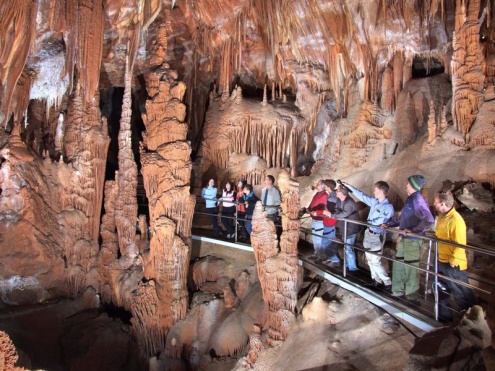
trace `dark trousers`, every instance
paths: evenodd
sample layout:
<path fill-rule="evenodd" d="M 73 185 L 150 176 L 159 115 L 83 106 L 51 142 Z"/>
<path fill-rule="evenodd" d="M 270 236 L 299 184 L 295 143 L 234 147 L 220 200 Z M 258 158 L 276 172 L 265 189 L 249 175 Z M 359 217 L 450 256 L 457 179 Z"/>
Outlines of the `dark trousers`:
<path fill-rule="evenodd" d="M 206 211 L 209 216 L 211 222 L 213 227 L 213 233 L 215 237 L 218 237 L 220 234 L 220 229 L 218 223 L 218 207 L 214 207 L 212 208 L 206 208 Z"/>
<path fill-rule="evenodd" d="M 245 237 L 247 234 L 247 233 L 245 229 L 245 218 L 246 216 L 245 212 L 242 212 L 238 211 L 237 215 L 237 219 L 239 227 L 239 230 L 238 230 L 241 236 Z"/>
<path fill-rule="evenodd" d="M 225 227 L 228 235 L 234 235 L 235 231 L 234 224 L 234 218 L 236 206 L 231 206 L 233 207 L 223 207 L 222 212 L 222 218 L 221 216 L 222 223 Z"/>
<path fill-rule="evenodd" d="M 466 310 L 477 303 L 473 290 L 467 287 L 458 284 L 454 282 L 440 279 L 441 283 L 449 289 L 449 294 L 439 289 L 439 314 L 440 318 L 449 321 L 453 321 L 453 312 L 450 303 L 450 294 L 452 294 L 456 303 L 460 310 Z M 462 282 L 469 283 L 466 271 L 461 271 L 458 266 L 456 267 L 451 267 L 449 263 L 438 262 L 438 273 L 451 278 Z"/>

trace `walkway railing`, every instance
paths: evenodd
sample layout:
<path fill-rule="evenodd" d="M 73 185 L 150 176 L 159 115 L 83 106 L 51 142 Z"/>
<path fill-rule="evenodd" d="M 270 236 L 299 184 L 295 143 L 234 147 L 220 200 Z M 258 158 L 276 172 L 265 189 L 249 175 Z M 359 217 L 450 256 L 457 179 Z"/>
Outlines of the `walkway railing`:
<path fill-rule="evenodd" d="M 487 279 L 480 280 L 472 277 L 469 280 L 476 281 L 484 287 L 484 288 L 451 278 L 439 273 L 438 264 L 438 247 L 439 243 L 453 246 L 457 248 L 465 249 L 467 253 L 470 252 L 495 258 L 495 248 L 484 245 L 462 245 L 445 240 L 439 239 L 432 235 L 421 235 L 408 232 L 406 236 L 417 238 L 423 240 L 423 248 L 427 248 L 426 262 L 417 266 L 384 254 L 383 253 L 384 245 L 381 251 L 369 251 L 360 245 L 355 243 L 352 247 L 357 251 L 364 253 L 376 255 L 395 264 L 402 264 L 418 271 L 424 275 L 424 294 L 423 299 L 426 303 L 429 302 L 429 295 L 432 289 L 433 297 L 433 316 L 435 320 L 439 320 L 440 303 L 439 300 L 439 281 L 450 281 L 462 286 L 469 288 L 481 294 L 490 295 L 494 292 L 495 283 Z M 333 242 L 343 247 L 347 238 L 348 223 L 359 224 L 366 228 L 378 228 L 379 226 L 369 224 L 364 222 L 347 219 L 336 219 L 344 223 L 343 231 L 341 231 L 341 239 L 337 238 L 333 239 L 318 235 L 319 238 Z M 234 241 L 238 242 L 239 238 L 238 234 L 239 228 L 245 221 L 252 221 L 245 218 L 240 218 L 237 209 L 238 202 L 232 202 L 236 204 L 236 211 L 233 217 L 221 216 L 225 218 L 233 219 L 235 228 Z M 195 212 L 195 216 L 201 215 L 210 216 L 212 214 L 197 210 L 204 203 L 202 198 L 198 198 L 197 207 Z M 313 235 L 310 229 L 301 226 L 301 234 L 308 243 L 308 237 Z M 346 253 L 341 254 L 343 258 L 342 273 L 345 278 L 348 274 L 346 264 Z M 385 235 L 392 234 L 405 234 L 397 229 L 393 228 L 384 229 Z M 281 228 L 281 224 L 275 223 L 276 228 Z M 309 215 L 300 219 L 309 219 Z M 383 291 L 384 295 L 389 293 Z M 219 200 L 219 205 L 223 202 Z M 426 308 L 420 307 L 420 309 L 428 309 Z M 218 216 L 222 215 L 219 211 Z M 455 312 L 454 308 L 450 308 Z"/>

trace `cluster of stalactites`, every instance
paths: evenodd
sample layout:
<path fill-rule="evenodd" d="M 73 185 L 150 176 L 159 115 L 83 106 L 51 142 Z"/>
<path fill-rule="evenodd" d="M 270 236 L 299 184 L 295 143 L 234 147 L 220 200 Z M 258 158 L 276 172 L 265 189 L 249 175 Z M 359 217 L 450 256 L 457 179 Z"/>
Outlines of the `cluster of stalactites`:
<path fill-rule="evenodd" d="M 203 156 L 216 166 L 223 169 L 227 168 L 232 153 L 256 155 L 266 160 L 268 167 L 289 167 L 296 168 L 297 158 L 297 150 L 302 133 L 307 129 L 307 121 L 300 118 L 295 114 L 291 117 L 273 117 L 273 107 L 261 110 L 249 101 L 244 102 L 240 106 L 237 102 L 239 92 L 234 99 L 223 102 L 214 101 L 208 111 L 206 120 L 205 139 L 203 143 Z M 230 115 L 222 114 L 229 111 Z"/>
<path fill-rule="evenodd" d="M 294 309 L 297 302 L 298 257 L 297 246 L 299 238 L 299 228 L 300 224 L 298 219 L 299 199 L 298 184 L 290 178 L 288 173 L 283 170 L 278 180 L 282 195 L 282 221 L 283 231 L 279 247 L 274 223 L 265 216 L 261 202 L 257 203 L 253 216 L 253 229 L 251 240 L 257 263 L 258 273 L 262 289 L 263 298 L 268 308 L 267 318 L 268 332 L 269 337 L 268 342 L 272 345 L 276 345 L 281 341 L 285 340 L 295 319 Z"/>

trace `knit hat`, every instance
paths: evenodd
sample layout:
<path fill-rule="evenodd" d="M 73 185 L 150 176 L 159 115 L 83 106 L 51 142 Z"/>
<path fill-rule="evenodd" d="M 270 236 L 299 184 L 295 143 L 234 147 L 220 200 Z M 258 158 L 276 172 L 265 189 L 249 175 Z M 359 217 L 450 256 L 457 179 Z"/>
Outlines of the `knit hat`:
<path fill-rule="evenodd" d="M 408 181 L 411 186 L 414 190 L 418 191 L 423 187 L 426 182 L 425 178 L 421 175 L 413 175 L 408 178 Z"/>

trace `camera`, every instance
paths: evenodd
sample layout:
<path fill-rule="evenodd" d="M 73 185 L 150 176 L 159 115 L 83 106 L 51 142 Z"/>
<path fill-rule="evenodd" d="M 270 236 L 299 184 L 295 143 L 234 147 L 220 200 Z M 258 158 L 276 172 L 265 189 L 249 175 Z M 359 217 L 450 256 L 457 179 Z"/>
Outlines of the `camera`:
<path fill-rule="evenodd" d="M 339 178 L 337 181 L 337 184 L 346 189 L 348 189 L 346 190 L 350 193 L 352 193 L 352 190 L 350 188 L 346 187 L 346 186 Z"/>

